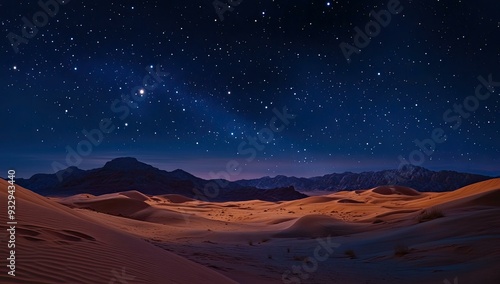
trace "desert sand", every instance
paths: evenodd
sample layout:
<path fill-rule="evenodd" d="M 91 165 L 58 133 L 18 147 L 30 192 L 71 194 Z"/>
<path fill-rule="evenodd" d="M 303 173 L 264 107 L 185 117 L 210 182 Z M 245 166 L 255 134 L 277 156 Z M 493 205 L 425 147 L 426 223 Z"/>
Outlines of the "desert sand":
<path fill-rule="evenodd" d="M 6 267 L 2 265 L 0 283 L 128 283 L 175 283 L 233 283 L 235 282 L 211 269 L 185 259 L 151 244 L 138 237 L 117 229 L 120 222 L 111 227 L 101 223 L 99 215 L 92 217 L 57 203 L 18 186 L 16 192 L 16 215 L 18 223 L 16 227 L 16 278 L 7 275 Z M 112 198 L 87 197 L 102 201 L 111 208 L 115 205 L 127 212 L 141 207 L 133 207 L 135 199 L 126 199 L 114 201 Z M 6 210 L 0 210 L 2 238 L 2 258 L 7 257 L 6 230 Z M 0 179 L 0 199 L 3 204 L 7 204 L 7 183 Z"/>
<path fill-rule="evenodd" d="M 14 282 L 3 266 L 0 283 L 252 283 L 446 283 L 458 279 L 458 283 L 500 283 L 500 179 L 493 179 L 445 193 L 421 193 L 409 188 L 388 186 L 364 190 L 347 191 L 284 202 L 251 201 L 214 203 L 194 200 L 178 195 L 147 196 L 135 190 L 99 196 L 83 194 L 65 198 L 46 198 L 17 186 L 17 275 Z M 0 181 L 0 202 L 6 204 L 6 182 Z M 326 243 L 337 245 L 318 254 L 318 247 Z M 6 211 L 2 209 L 0 228 L 5 232 Z M 124 272 L 132 279 L 121 282 L 115 276 Z M 1 253 L 6 256 L 6 234 L 3 232 Z"/>

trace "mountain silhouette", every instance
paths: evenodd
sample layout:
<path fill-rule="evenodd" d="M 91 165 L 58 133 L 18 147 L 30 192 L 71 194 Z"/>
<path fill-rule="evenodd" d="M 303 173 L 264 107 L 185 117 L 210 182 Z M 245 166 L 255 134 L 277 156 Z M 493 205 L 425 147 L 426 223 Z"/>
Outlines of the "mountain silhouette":
<path fill-rule="evenodd" d="M 179 169 L 170 172 L 159 169 L 130 157 L 112 159 L 101 168 L 89 170 L 83 170 L 73 167 L 67 169 L 62 180 L 58 179 L 57 174 L 37 174 L 28 179 L 17 179 L 17 184 L 46 196 L 68 196 L 83 193 L 98 195 L 132 190 L 136 190 L 148 195 L 179 194 L 187 197 L 209 201 L 229 201 L 260 200 L 270 201 L 293 200 L 308 197 L 298 192 L 292 187 L 287 186 L 280 188 L 263 190 L 250 186 L 244 186 L 236 183 L 223 180 L 205 180 L 194 176 L 189 173 Z"/>
<path fill-rule="evenodd" d="M 275 177 L 266 177 L 255 179 L 234 181 L 242 186 L 251 186 L 265 189 L 276 187 L 291 186 L 300 191 L 311 191 L 315 190 L 330 191 L 352 190 L 367 189 L 387 185 L 396 185 L 408 187 L 421 191 L 430 191 L 435 192 L 450 191 L 478 182 L 490 179 L 493 177 L 480 175 L 450 171 L 432 171 L 421 167 L 410 165 L 405 165 L 401 169 L 395 170 L 389 170 L 354 173 L 350 172 L 329 174 L 322 176 L 307 178 L 288 177 L 280 175 Z"/>

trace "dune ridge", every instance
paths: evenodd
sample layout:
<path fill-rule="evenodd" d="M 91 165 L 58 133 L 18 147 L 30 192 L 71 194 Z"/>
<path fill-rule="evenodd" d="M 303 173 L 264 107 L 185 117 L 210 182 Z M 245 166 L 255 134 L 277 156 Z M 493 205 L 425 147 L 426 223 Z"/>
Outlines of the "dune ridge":
<path fill-rule="evenodd" d="M 133 283 L 183 283 L 209 281 L 216 283 L 234 283 L 234 282 L 212 270 L 154 246 L 142 240 L 113 228 L 106 227 L 78 212 L 17 186 L 16 191 L 17 209 L 16 216 L 19 224 L 16 228 L 17 232 L 16 257 L 19 259 L 16 278 L 12 278 L 6 274 L 6 268 L 2 266 L 0 277 L 0 283 L 108 283 L 120 275 L 133 278 Z M 8 183 L 0 179 L 0 200 L 6 203 L 6 191 Z M 0 213 L 0 220 L 6 220 L 6 213 L 4 209 Z M 6 229 L 5 222 L 1 222 L 0 229 L 3 233 Z M 6 247 L 2 247 L 1 252 L 6 256 Z"/>
<path fill-rule="evenodd" d="M 318 240 L 327 238 L 341 245 L 309 278 L 310 283 L 430 283 L 460 274 L 460 282 L 475 281 L 494 284 L 500 279 L 497 268 L 500 258 L 500 218 L 500 179 L 492 179 L 446 193 L 419 192 L 407 187 L 385 186 L 362 190 L 341 192 L 289 201 L 260 201 L 206 202 L 175 195 L 146 195 L 134 190 L 96 196 L 84 194 L 61 198 L 46 198 L 20 188 L 18 194 L 21 203 L 20 218 L 25 220 L 19 227 L 20 256 L 31 259 L 22 265 L 28 273 L 20 274 L 23 281 L 43 280 L 35 283 L 90 283 L 110 281 L 116 272 L 125 268 L 127 273 L 136 277 L 133 283 L 171 283 L 258 283 L 280 283 L 283 272 L 300 263 L 314 252 Z M 396 245 L 408 246 L 408 251 L 402 255 L 395 255 Z M 97 274 L 81 275 L 90 269 Z M 9 280 L 4 276 L 0 276 L 0 281 Z M 386 270 L 397 265 L 398 270 Z M 63 269 L 71 270 L 64 275 Z"/>

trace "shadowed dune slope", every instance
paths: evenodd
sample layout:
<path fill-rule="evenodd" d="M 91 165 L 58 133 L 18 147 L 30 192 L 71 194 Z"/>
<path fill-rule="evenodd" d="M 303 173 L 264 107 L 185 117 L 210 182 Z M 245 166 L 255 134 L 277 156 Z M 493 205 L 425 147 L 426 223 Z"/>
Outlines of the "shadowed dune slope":
<path fill-rule="evenodd" d="M 59 204 L 16 185 L 16 219 L 19 223 L 16 227 L 16 257 L 19 261 L 16 270 L 16 277 L 12 278 L 6 274 L 7 267 L 3 265 L 0 269 L 0 283 L 122 283 L 126 281 L 133 283 L 236 283 L 212 270 L 161 249 L 130 235 L 100 225 L 76 211 Z M 7 205 L 7 182 L 0 179 L 0 202 Z M 0 210 L 0 231 L 6 232 L 6 210 Z M 2 257 L 7 256 L 7 246 L 3 244 L 0 250 Z M 1 236 L 5 240 L 5 233 Z"/>
<path fill-rule="evenodd" d="M 182 195 L 172 194 L 168 194 L 164 195 L 156 196 L 156 197 L 165 199 L 166 200 L 172 203 L 182 203 L 186 202 L 195 201 L 194 199 L 186 197 Z"/>
<path fill-rule="evenodd" d="M 372 192 L 384 195 L 390 195 L 395 194 L 399 195 L 416 196 L 420 195 L 421 193 L 411 188 L 400 186 L 380 186 L 371 190 Z"/>
<path fill-rule="evenodd" d="M 353 234 L 362 230 L 356 225 L 343 222 L 324 215 L 308 215 L 298 219 L 288 228 L 274 235 L 274 237 L 283 238 L 299 238 L 303 237 L 308 238 L 324 237 L 329 236 L 339 236 Z"/>

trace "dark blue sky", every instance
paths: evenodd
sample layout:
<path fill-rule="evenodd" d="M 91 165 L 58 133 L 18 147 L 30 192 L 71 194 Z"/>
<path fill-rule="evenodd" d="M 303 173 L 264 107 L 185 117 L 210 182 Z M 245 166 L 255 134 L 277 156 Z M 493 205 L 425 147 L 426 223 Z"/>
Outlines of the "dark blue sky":
<path fill-rule="evenodd" d="M 0 20 L 3 36 L 0 46 L 0 92 L 4 98 L 2 110 L 1 172 L 16 168 L 18 175 L 27 177 L 38 172 L 51 173 L 53 169 L 74 164 L 82 168 L 99 167 L 113 157 L 132 156 L 167 170 L 180 168 L 202 177 L 210 177 L 210 172 L 225 171 L 228 161 L 235 160 L 241 165 L 241 173 L 232 179 L 281 174 L 301 176 L 312 176 L 335 172 L 397 168 L 400 164 L 399 156 L 430 169 L 446 169 L 500 175 L 499 124 L 500 84 L 482 84 L 477 76 L 500 83 L 500 19 L 498 1 L 430 1 L 400 1 L 401 13 L 391 15 L 391 19 L 360 53 L 353 53 L 349 64 L 339 46 L 343 42 L 354 46 L 355 27 L 362 29 L 374 18 L 369 12 L 387 9 L 387 1 L 244 1 L 225 13 L 223 22 L 210 1 L 109 1 L 73 0 L 59 8 L 44 26 L 42 15 L 37 32 L 22 34 L 24 16 L 30 21 L 43 9 L 33 0 L 0 4 Z M 424 143 L 423 150 L 414 142 L 432 140 L 434 130 L 448 139 L 432 148 Z M 281 131 L 272 133 L 270 123 L 275 116 L 274 125 Z M 283 119 L 283 108 L 295 117 Z M 74 149 L 79 157 L 65 160 Z M 17 54 L 10 42 L 15 39 L 19 50 Z M 84 130 L 95 134 L 85 138 Z M 102 132 L 101 123 L 109 133 Z"/>

